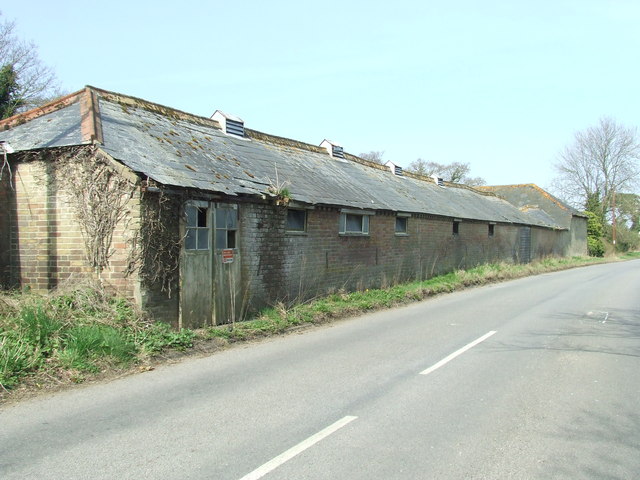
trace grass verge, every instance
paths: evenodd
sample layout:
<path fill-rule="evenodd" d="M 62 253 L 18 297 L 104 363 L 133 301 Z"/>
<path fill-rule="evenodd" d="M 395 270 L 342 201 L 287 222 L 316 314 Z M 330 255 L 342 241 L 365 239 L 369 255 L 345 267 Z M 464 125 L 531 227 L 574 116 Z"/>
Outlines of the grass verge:
<path fill-rule="evenodd" d="M 61 289 L 44 296 L 25 293 L 0 294 L 0 395 L 28 380 L 36 386 L 48 383 L 78 383 L 102 373 L 122 371 L 140 363 L 166 349 L 186 349 L 192 346 L 197 333 L 187 330 L 175 331 L 170 326 L 160 323 L 152 323 L 128 301 L 109 295 L 98 285 L 85 284 Z"/>
<path fill-rule="evenodd" d="M 148 363 L 151 358 L 167 351 L 182 351 L 192 348 L 195 342 L 210 342 L 215 339 L 222 343 L 243 341 L 283 333 L 301 325 L 316 324 L 367 312 L 397 306 L 469 287 L 614 260 L 640 259 L 640 253 L 630 253 L 620 257 L 603 259 L 578 257 L 567 259 L 549 259 L 524 265 L 500 264 L 483 265 L 467 270 L 461 270 L 425 280 L 402 284 L 384 289 L 374 289 L 356 292 L 339 292 L 329 296 L 289 306 L 282 304 L 264 310 L 254 318 L 247 321 L 195 331 L 185 329 L 178 331 L 163 323 L 151 323 L 129 301 L 109 295 L 100 286 L 85 284 L 59 289 L 45 296 L 22 293 L 0 294 L 0 399 L 12 389 L 24 385 L 36 390 L 44 386 L 78 383 L 103 375 L 111 376 Z"/>
<path fill-rule="evenodd" d="M 590 257 L 575 257 L 571 258 L 551 258 L 528 264 L 508 264 L 504 263 L 481 265 L 468 270 L 460 270 L 425 280 L 406 283 L 383 289 L 375 289 L 353 292 L 339 292 L 329 296 L 290 306 L 282 304 L 264 310 L 254 319 L 229 325 L 211 327 L 202 334 L 209 338 L 214 337 L 223 338 L 229 341 L 241 341 L 285 332 L 293 327 L 310 323 L 322 323 L 332 319 L 341 318 L 370 311 L 390 308 L 425 299 L 431 296 L 447 293 L 466 288 L 544 273 L 611 261 L 611 257 L 606 259 Z M 640 252 L 616 258 L 622 260 L 640 258 Z"/>

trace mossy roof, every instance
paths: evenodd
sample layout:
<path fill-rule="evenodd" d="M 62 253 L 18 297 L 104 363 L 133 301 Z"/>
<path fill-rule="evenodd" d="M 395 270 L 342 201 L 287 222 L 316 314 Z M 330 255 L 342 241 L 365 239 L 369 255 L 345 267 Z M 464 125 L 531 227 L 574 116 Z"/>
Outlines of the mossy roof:
<path fill-rule="evenodd" d="M 542 226 L 552 228 L 562 227 L 549 216 L 528 214 L 493 194 L 458 185 L 448 184 L 442 188 L 429 179 L 410 175 L 396 176 L 388 169 L 348 154 L 344 160 L 331 157 L 324 148 L 247 129 L 245 138 L 225 134 L 217 122 L 139 99 L 94 88 L 89 87 L 66 98 L 64 105 L 59 105 L 0 122 L 0 140 L 7 140 L 16 151 L 87 144 L 97 141 L 102 150 L 132 170 L 162 185 L 234 196 L 266 197 L 269 185 L 278 183 L 286 185 L 292 200 L 305 204 L 426 214 L 472 220 Z"/>

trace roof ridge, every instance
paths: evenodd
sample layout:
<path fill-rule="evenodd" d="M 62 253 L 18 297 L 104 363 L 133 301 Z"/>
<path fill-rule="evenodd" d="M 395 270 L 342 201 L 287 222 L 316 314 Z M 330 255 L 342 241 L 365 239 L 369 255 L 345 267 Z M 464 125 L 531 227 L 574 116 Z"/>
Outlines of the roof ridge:
<path fill-rule="evenodd" d="M 104 143 L 102 125 L 99 106 L 96 93 L 90 87 L 86 87 L 80 101 L 81 116 L 80 114 L 82 141 L 88 143 L 96 142 L 102 144 Z"/>
<path fill-rule="evenodd" d="M 245 128 L 245 133 L 251 138 L 271 143 L 309 150 L 318 153 L 325 153 L 327 152 L 325 148 L 315 145 L 285 137 L 265 133 L 257 130 Z"/>
<path fill-rule="evenodd" d="M 217 121 L 207 117 L 187 112 L 171 107 L 130 95 L 126 95 L 102 89 L 88 85 L 87 88 L 96 92 L 102 97 L 125 106 L 133 106 L 141 108 L 145 110 L 176 118 L 182 120 L 192 121 L 202 125 L 213 126 L 219 129 L 222 129 Z"/>

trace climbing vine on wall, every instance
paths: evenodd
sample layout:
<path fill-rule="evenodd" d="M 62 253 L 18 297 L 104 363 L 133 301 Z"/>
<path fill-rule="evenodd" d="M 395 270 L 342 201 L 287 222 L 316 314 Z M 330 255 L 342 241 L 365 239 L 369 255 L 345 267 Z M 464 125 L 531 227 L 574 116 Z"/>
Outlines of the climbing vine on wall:
<path fill-rule="evenodd" d="M 129 202 L 135 191 L 136 185 L 119 174 L 108 159 L 104 158 L 94 146 L 72 149 L 70 154 L 61 158 L 57 167 L 59 177 L 63 182 L 69 193 L 68 202 L 72 208 L 83 235 L 88 262 L 98 274 L 108 266 L 109 259 L 114 253 L 112 242 L 114 233 L 119 224 L 126 218 L 129 212 Z"/>
<path fill-rule="evenodd" d="M 179 231 L 179 222 L 183 198 L 179 195 L 168 195 L 160 191 L 154 193 L 146 192 L 143 197 L 143 203 L 141 225 L 132 241 L 127 271 L 129 274 L 138 271 L 141 277 L 150 285 L 159 286 L 161 291 L 165 293 L 170 297 L 178 278 L 181 247 L 181 239 Z"/>

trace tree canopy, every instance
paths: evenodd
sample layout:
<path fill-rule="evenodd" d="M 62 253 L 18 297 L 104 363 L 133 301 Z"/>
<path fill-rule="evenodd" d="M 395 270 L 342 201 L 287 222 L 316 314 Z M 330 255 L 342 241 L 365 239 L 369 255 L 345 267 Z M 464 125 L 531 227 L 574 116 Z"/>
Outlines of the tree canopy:
<path fill-rule="evenodd" d="M 17 78 L 15 71 L 12 65 L 7 64 L 0 68 L 0 119 L 7 118 L 15 114 L 16 110 L 23 104 L 19 98 L 15 98 L 18 89 Z"/>
<path fill-rule="evenodd" d="M 0 22 L 0 118 L 4 118 L 47 102 L 60 94 L 55 74 L 51 68 L 43 64 L 38 55 L 38 48 L 31 42 L 27 42 L 17 37 L 15 33 L 15 22 L 5 20 Z"/>

